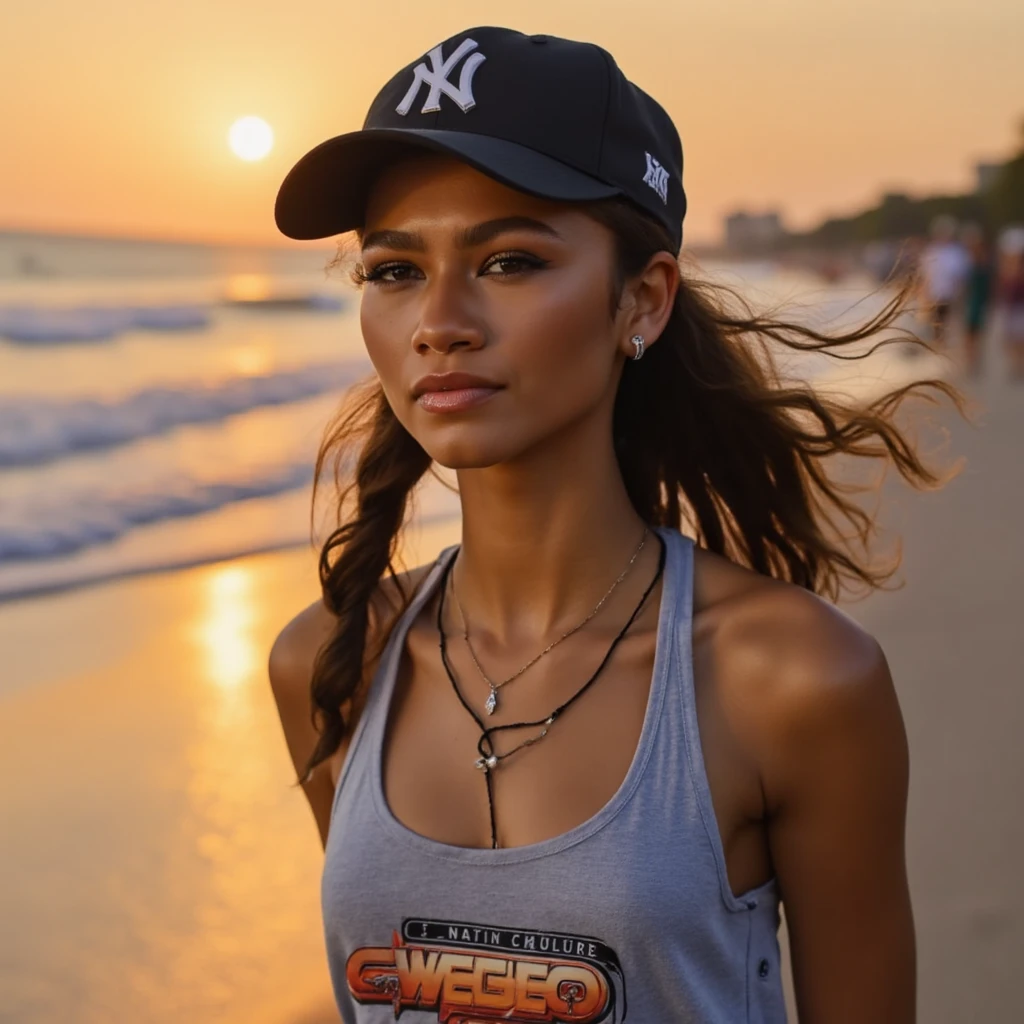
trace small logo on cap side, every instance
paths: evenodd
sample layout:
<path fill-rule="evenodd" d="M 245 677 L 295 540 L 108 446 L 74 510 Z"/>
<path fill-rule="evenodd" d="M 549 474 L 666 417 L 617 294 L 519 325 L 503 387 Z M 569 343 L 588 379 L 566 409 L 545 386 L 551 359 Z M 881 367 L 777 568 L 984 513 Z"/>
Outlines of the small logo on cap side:
<path fill-rule="evenodd" d="M 646 172 L 642 181 L 655 190 L 663 202 L 667 205 L 668 172 L 650 153 L 645 151 L 646 162 Z"/>
<path fill-rule="evenodd" d="M 478 44 L 467 37 L 447 59 L 443 59 L 441 43 L 427 53 L 431 63 L 431 68 L 421 61 L 414 69 L 414 78 L 400 104 L 394 109 L 403 116 L 409 112 L 422 84 L 429 83 L 430 89 L 421 113 L 440 111 L 440 97 L 442 92 L 451 97 L 465 113 L 476 104 L 472 91 L 472 79 L 478 67 L 487 58 L 481 53 L 473 53 L 462 66 L 458 87 L 448 80 L 448 76 L 462 58 L 476 48 Z"/>

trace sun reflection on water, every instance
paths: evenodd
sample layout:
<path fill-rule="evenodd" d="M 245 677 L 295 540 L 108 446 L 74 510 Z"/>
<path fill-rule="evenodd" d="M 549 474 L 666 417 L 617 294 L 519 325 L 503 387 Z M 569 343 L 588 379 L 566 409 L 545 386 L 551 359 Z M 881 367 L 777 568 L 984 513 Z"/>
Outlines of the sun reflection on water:
<path fill-rule="evenodd" d="M 189 684 L 194 703 L 190 736 L 184 752 L 182 787 L 189 807 L 180 823 L 178 877 L 188 879 L 187 899 L 194 928 L 190 941 L 169 952 L 165 965 L 205 1003 L 213 1006 L 223 997 L 217 985 L 260 991 L 261 1020 L 283 1020 L 302 992 L 318 991 L 320 979 L 315 876 L 317 847 L 299 798 L 288 787 L 288 765 L 266 678 L 268 597 L 275 587 L 255 562 L 247 561 L 206 567 L 201 571 L 191 628 L 194 674 Z M 271 977 L 282 946 L 308 949 L 308 959 L 293 987 Z"/>
<path fill-rule="evenodd" d="M 271 293 L 271 278 L 265 273 L 237 273 L 230 275 L 226 283 L 225 290 L 225 297 L 231 301 L 258 301 L 268 298 Z"/>
<path fill-rule="evenodd" d="M 251 571 L 243 565 L 225 565 L 212 571 L 207 579 L 204 594 L 206 607 L 198 632 L 203 650 L 205 673 L 209 681 L 223 689 L 235 689 L 255 674 L 259 660 L 253 636 L 255 613 L 253 602 L 253 583 Z"/>
<path fill-rule="evenodd" d="M 240 376 L 248 377 L 267 374 L 273 370 L 275 362 L 273 347 L 267 334 L 261 334 L 248 339 L 245 344 L 237 345 L 227 350 L 225 354 L 225 361 L 232 372 Z"/>

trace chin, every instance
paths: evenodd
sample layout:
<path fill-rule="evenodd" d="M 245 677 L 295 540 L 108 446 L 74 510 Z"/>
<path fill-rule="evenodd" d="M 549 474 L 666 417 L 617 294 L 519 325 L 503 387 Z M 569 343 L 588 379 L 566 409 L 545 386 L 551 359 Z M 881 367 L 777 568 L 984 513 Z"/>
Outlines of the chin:
<path fill-rule="evenodd" d="M 492 429 L 481 429 L 468 425 L 452 426 L 443 430 L 419 431 L 414 435 L 419 443 L 434 461 L 443 467 L 454 470 L 482 469 L 513 460 L 526 449 L 526 444 L 519 438 L 511 436 L 509 431 L 496 431 Z"/>
<path fill-rule="evenodd" d="M 435 462 L 445 468 L 453 470 L 483 469 L 508 461 L 509 457 L 506 450 L 496 451 L 496 445 L 483 443 L 475 443 L 469 440 L 459 443 L 453 443 L 422 445 Z"/>

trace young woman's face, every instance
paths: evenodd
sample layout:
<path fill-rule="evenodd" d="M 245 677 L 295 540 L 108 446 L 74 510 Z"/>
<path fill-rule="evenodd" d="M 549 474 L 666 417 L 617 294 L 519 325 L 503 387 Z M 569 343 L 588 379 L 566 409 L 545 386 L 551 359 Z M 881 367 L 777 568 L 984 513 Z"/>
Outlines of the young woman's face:
<path fill-rule="evenodd" d="M 610 444 L 611 411 L 630 336 L 624 313 L 611 320 L 609 307 L 614 238 L 608 230 L 569 204 L 531 197 L 503 185 L 454 158 L 428 152 L 393 165 L 375 182 L 362 230 L 362 272 L 372 278 L 363 284 L 361 327 L 368 351 L 394 414 L 434 460 L 450 468 L 479 468 L 513 460 L 562 431 L 577 429 L 588 418 L 606 426 Z M 433 393 L 418 395 L 425 374 L 471 373 L 494 386 L 468 389 L 457 380 L 430 384 Z"/>

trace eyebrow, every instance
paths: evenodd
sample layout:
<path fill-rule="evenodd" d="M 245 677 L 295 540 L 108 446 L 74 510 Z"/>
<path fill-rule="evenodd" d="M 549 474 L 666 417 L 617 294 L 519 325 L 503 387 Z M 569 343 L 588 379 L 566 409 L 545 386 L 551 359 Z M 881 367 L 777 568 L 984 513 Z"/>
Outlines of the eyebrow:
<path fill-rule="evenodd" d="M 564 241 L 563 236 L 548 224 L 543 221 L 523 215 L 513 215 L 482 222 L 460 231 L 456 236 L 455 244 L 460 250 L 482 244 L 503 233 L 515 230 L 528 230 Z M 368 234 L 363 241 L 362 247 L 363 251 L 376 247 L 381 247 L 421 252 L 426 252 L 426 243 L 420 234 L 392 229 L 382 229 Z"/>

